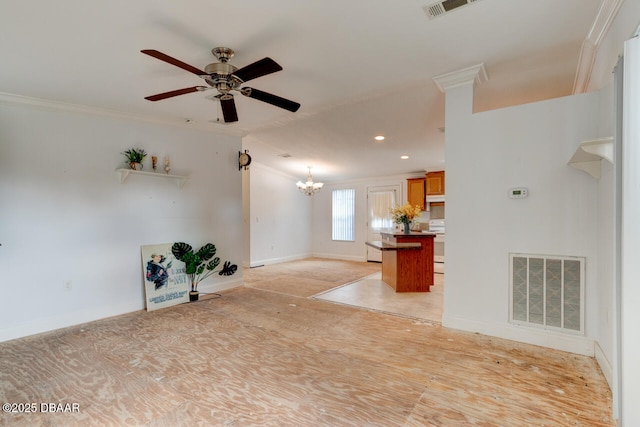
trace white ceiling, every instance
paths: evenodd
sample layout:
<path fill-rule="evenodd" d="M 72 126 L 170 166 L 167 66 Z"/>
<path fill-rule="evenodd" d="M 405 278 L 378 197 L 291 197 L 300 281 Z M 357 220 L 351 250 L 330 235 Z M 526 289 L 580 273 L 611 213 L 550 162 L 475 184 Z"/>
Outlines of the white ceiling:
<path fill-rule="evenodd" d="M 241 133 L 254 160 L 303 179 L 310 165 L 316 180 L 328 181 L 444 169 L 444 97 L 431 78 L 484 62 L 489 80 L 476 88 L 475 111 L 480 111 L 572 94 L 582 44 L 590 31 L 603 0 L 481 0 L 431 20 L 421 8 L 432 2 L 421 0 L 251 0 L 235 1 L 203 0 L 113 0 L 101 2 L 81 0 L 38 1 L 2 0 L 0 19 L 0 92 L 92 107 L 175 122 L 193 121 L 194 126 Z M 269 55 L 285 70 L 250 81 L 251 86 L 303 104 L 295 114 L 238 94 L 235 98 L 240 121 L 229 125 L 214 123 L 220 114 L 218 103 L 210 98 L 214 91 L 198 92 L 156 102 L 145 101 L 144 96 L 204 84 L 197 76 L 139 52 L 152 48 L 199 68 L 216 61 L 209 51 L 219 45 L 236 50 L 230 62 L 239 68 Z M 382 144 L 372 139 L 378 133 L 387 136 Z"/>

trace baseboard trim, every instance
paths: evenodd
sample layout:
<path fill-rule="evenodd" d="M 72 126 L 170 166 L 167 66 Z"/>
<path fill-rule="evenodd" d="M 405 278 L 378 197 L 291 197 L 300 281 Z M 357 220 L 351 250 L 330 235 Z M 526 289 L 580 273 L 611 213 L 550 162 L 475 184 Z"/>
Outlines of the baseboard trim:
<path fill-rule="evenodd" d="M 275 264 L 292 261 L 304 259 L 314 256 L 311 254 L 301 254 L 299 255 L 289 256 L 283 257 L 266 259 L 258 260 L 252 260 L 249 264 L 250 267 L 257 267 L 266 265 Z"/>
<path fill-rule="evenodd" d="M 111 305 L 102 307 L 78 310 L 58 316 L 45 318 L 4 329 L 0 329 L 0 342 L 3 342 L 38 334 L 52 332 L 58 330 L 76 326 L 91 322 L 139 311 L 146 309 L 133 301 L 115 306 Z M 231 280 L 226 280 L 208 284 L 199 284 L 199 290 L 203 293 L 212 293 L 243 286 L 243 282 L 242 278 L 235 278 Z"/>
<path fill-rule="evenodd" d="M 501 338 L 523 343 L 535 345 L 592 357 L 594 356 L 594 340 L 581 336 L 558 333 L 553 331 L 541 330 L 510 324 L 483 322 L 457 317 L 449 316 L 444 313 L 442 321 L 442 325 L 449 328 Z"/>
<path fill-rule="evenodd" d="M 126 314 L 145 309 L 139 302 L 133 300 L 116 305 L 107 305 L 99 307 L 83 308 L 75 311 L 67 312 L 62 315 L 46 317 L 18 325 L 13 325 L 9 328 L 5 329 L 0 329 L 0 342 L 21 338 L 75 326 L 90 322 Z"/>
<path fill-rule="evenodd" d="M 240 287 L 244 285 L 243 279 L 234 279 L 232 280 L 227 280 L 209 284 L 198 284 L 198 290 L 202 293 L 213 293 L 235 288 Z"/>
<path fill-rule="evenodd" d="M 305 259 L 312 257 L 319 258 L 343 260 L 347 261 L 366 262 L 366 257 L 362 256 L 339 255 L 328 253 L 310 253 L 306 254 L 259 260 L 252 260 L 249 264 L 250 268 L 258 267 L 266 265 L 274 264 Z"/>
<path fill-rule="evenodd" d="M 613 368 L 604 352 L 599 343 L 595 340 L 594 347 L 595 358 L 612 392 L 613 392 Z"/>
<path fill-rule="evenodd" d="M 313 257 L 342 260 L 348 261 L 365 262 L 366 262 L 366 257 L 364 256 L 358 256 L 352 255 L 354 256 L 346 255 L 339 255 L 327 253 L 313 253 Z"/>

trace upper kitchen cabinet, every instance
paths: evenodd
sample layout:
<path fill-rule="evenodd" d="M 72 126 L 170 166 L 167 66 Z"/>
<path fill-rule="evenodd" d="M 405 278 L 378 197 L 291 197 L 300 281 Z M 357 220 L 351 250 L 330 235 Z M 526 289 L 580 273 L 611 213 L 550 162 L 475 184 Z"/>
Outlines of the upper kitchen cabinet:
<path fill-rule="evenodd" d="M 407 189 L 408 201 L 411 206 L 419 206 L 422 211 L 425 211 L 426 178 L 411 178 L 407 180 Z"/>
<path fill-rule="evenodd" d="M 428 172 L 426 175 L 426 195 L 428 196 L 445 195 L 445 171 L 437 171 L 435 172 Z"/>

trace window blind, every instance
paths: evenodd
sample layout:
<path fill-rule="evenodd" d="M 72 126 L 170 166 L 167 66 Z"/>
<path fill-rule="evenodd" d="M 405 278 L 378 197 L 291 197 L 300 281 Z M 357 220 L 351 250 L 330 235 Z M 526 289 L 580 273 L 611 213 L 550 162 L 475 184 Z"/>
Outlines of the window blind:
<path fill-rule="evenodd" d="M 354 241 L 355 209 L 355 189 L 336 189 L 332 191 L 332 240 L 339 241 Z"/>

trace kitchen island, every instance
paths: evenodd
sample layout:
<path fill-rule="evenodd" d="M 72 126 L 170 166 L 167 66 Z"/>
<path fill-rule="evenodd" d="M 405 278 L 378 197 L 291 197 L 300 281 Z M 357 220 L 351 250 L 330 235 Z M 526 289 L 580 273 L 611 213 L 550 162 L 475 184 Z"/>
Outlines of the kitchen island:
<path fill-rule="evenodd" d="M 367 245 L 382 251 L 382 280 L 397 292 L 429 292 L 434 282 L 434 267 L 433 250 L 435 233 L 428 233 L 412 232 L 407 234 L 403 233 L 391 233 L 383 232 L 381 241 L 366 242 Z"/>

